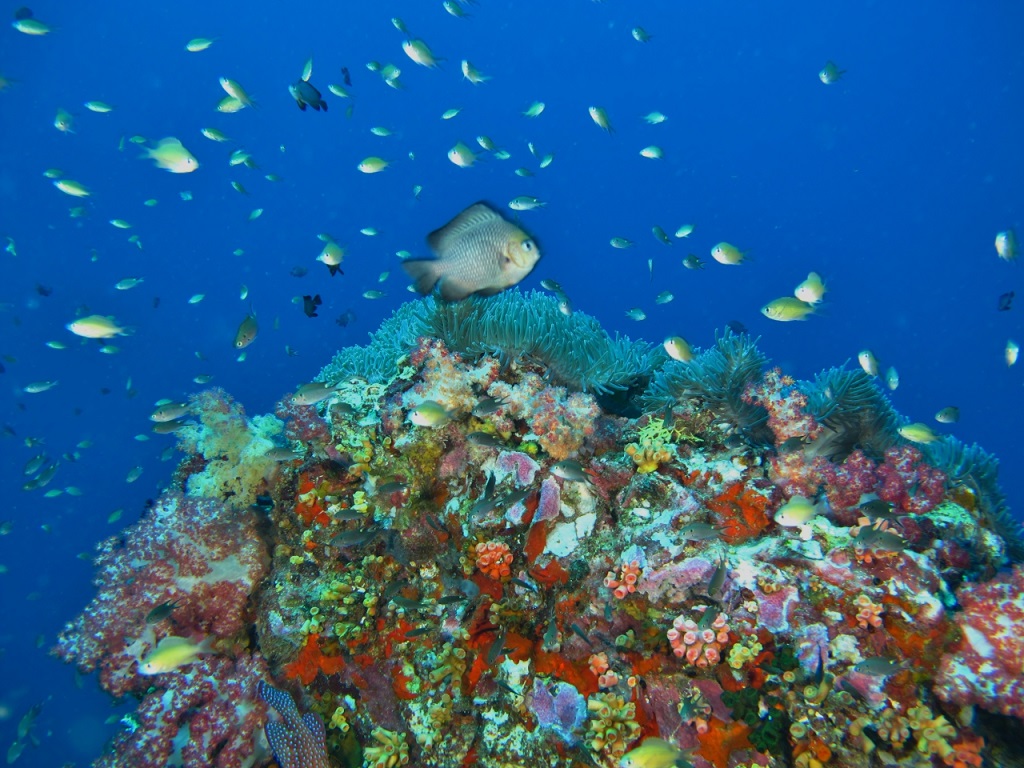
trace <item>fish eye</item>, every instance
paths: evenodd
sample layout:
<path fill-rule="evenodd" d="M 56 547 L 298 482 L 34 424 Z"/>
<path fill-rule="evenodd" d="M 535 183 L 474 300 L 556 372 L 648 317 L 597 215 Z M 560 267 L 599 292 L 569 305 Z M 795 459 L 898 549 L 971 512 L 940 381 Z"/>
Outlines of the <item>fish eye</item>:
<path fill-rule="evenodd" d="M 532 241 L 528 239 L 523 242 L 521 246 L 525 251 L 529 252 L 533 250 L 534 245 Z"/>

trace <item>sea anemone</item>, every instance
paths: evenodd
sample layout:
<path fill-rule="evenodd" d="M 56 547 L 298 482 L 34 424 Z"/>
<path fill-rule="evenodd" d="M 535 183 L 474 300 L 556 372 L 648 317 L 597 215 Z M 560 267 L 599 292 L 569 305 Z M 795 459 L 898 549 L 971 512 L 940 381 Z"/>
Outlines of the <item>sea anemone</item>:
<path fill-rule="evenodd" d="M 535 359 L 546 367 L 551 378 L 571 389 L 606 396 L 642 391 L 661 357 L 649 343 L 606 334 L 596 319 L 584 313 L 563 314 L 556 298 L 534 291 L 524 294 L 514 289 L 490 298 L 473 298 L 457 303 L 431 302 L 431 310 L 426 319 L 430 334 L 442 340 L 449 349 L 465 356 L 493 355 L 504 361 Z"/>
<path fill-rule="evenodd" d="M 848 371 L 841 368 L 832 368 L 818 374 L 812 382 L 800 382 L 800 388 L 808 398 L 807 410 L 829 430 L 811 444 L 809 451 L 817 456 L 825 456 L 835 461 L 841 461 L 857 447 L 864 448 L 870 455 L 879 456 L 897 441 L 899 417 L 873 379 L 861 370 Z"/>
<path fill-rule="evenodd" d="M 756 347 L 756 340 L 744 333 L 737 334 L 727 327 L 720 335 L 716 334 L 716 344 L 689 362 L 670 361 L 657 371 L 642 399 L 645 412 L 672 406 L 676 403 L 686 404 L 692 402 L 713 412 L 717 418 L 730 424 L 753 443 L 770 443 L 772 436 L 766 425 L 768 413 L 761 405 L 744 402 L 743 395 L 749 385 L 758 379 L 767 359 Z"/>
<path fill-rule="evenodd" d="M 975 501 L 977 509 L 992 530 L 1004 540 L 1007 554 L 1012 562 L 1024 562 L 1024 531 L 1019 523 L 1013 519 L 998 483 L 999 461 L 976 444 L 966 445 L 952 436 L 946 436 L 925 448 L 931 463 L 946 474 L 950 484 L 963 486 L 969 490 Z"/>

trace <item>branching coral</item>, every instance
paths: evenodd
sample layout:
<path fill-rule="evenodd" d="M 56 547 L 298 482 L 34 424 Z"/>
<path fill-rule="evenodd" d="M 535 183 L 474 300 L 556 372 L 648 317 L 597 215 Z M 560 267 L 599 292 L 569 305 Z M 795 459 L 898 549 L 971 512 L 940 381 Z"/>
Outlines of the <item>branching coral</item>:
<path fill-rule="evenodd" d="M 772 435 L 766 424 L 768 413 L 762 406 L 744 401 L 743 397 L 749 385 L 757 381 L 767 360 L 756 348 L 756 340 L 745 334 L 735 334 L 728 328 L 717 337 L 715 346 L 703 352 L 688 363 L 670 361 L 656 372 L 642 399 L 645 411 L 655 411 L 677 403 L 694 403 L 700 407 L 710 409 L 720 419 L 730 424 L 753 442 L 766 443 L 771 441 Z"/>

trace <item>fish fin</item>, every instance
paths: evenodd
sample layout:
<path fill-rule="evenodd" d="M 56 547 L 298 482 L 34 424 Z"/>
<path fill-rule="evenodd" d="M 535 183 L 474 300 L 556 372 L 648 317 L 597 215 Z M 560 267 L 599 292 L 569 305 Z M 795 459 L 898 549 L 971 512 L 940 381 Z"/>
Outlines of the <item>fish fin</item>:
<path fill-rule="evenodd" d="M 156 651 L 162 651 L 169 648 L 191 645 L 193 643 L 189 639 L 177 636 L 168 636 L 161 639 L 156 646 Z"/>
<path fill-rule="evenodd" d="M 435 253 L 442 257 L 445 250 L 459 237 L 466 232 L 495 219 L 503 219 L 497 212 L 486 203 L 478 202 L 464 210 L 444 226 L 430 233 L 427 237 L 428 244 Z"/>
<path fill-rule="evenodd" d="M 402 265 L 407 274 L 414 280 L 417 292 L 423 295 L 429 294 L 432 290 L 440 277 L 437 260 L 430 259 L 405 260 Z"/>
<path fill-rule="evenodd" d="M 340 273 L 344 275 L 344 273 L 341 269 L 339 265 L 327 265 L 327 266 L 332 277 L 336 274 Z"/>
<path fill-rule="evenodd" d="M 443 300 L 449 302 L 457 302 L 465 298 L 474 292 L 473 288 L 446 277 L 441 281 L 440 288 L 440 295 Z"/>
<path fill-rule="evenodd" d="M 493 286 L 478 290 L 476 293 L 481 296 L 491 296 L 501 292 L 505 288 L 498 286 Z"/>
<path fill-rule="evenodd" d="M 297 105 L 300 110 L 304 112 L 306 109 L 306 103 L 300 100 L 296 100 Z"/>

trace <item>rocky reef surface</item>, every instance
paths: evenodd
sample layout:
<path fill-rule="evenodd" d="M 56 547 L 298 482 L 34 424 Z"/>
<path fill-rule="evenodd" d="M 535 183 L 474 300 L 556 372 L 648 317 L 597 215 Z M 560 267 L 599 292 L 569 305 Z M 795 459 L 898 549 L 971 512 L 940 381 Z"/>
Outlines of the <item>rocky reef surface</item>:
<path fill-rule="evenodd" d="M 656 735 L 686 751 L 678 759 L 697 768 L 752 766 L 968 766 L 1017 764 L 1021 748 L 1006 739 L 1024 720 L 1024 573 L 1019 535 L 1004 506 L 992 456 L 947 436 L 922 445 L 900 437 L 902 420 L 866 373 L 833 369 L 806 383 L 768 366 L 752 338 L 727 332 L 690 362 L 672 361 L 651 345 L 608 337 L 586 315 L 562 316 L 547 296 L 514 293 L 445 307 L 417 301 L 397 312 L 365 348 L 344 351 L 319 377 L 330 385 L 315 404 L 289 394 L 272 414 L 251 418 L 222 390 L 209 390 L 192 397 L 192 421 L 176 432 L 184 457 L 171 488 L 139 522 L 99 546 L 95 598 L 63 632 L 54 653 L 86 672 L 98 670 L 105 691 L 138 699 L 138 711 L 95 766 L 269 766 L 273 754 L 263 728 L 309 725 L 289 765 L 446 767 L 620 766 L 630 751 Z M 142 675 L 141 661 L 170 636 L 205 643 L 197 656 L 162 674 Z M 307 720 L 275 716 L 257 692 L 260 681 L 291 694 Z"/>

